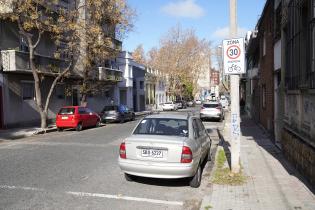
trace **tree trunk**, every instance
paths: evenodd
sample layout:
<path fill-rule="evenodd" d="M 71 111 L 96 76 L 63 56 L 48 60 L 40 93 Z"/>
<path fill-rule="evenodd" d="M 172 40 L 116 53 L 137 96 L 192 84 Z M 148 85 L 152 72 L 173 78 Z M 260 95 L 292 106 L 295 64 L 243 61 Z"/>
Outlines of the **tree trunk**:
<path fill-rule="evenodd" d="M 87 94 L 86 93 L 82 93 L 81 106 L 87 107 Z"/>
<path fill-rule="evenodd" d="M 46 128 L 47 126 L 47 112 L 43 111 L 40 111 L 41 123 L 41 128 Z"/>

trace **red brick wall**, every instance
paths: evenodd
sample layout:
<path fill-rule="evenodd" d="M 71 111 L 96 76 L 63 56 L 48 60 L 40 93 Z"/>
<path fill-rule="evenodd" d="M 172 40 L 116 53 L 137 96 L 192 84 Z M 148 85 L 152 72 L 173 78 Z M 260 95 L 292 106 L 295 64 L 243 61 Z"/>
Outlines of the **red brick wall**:
<path fill-rule="evenodd" d="M 274 56 L 273 23 L 273 5 L 271 2 L 267 7 L 263 16 L 262 17 L 260 24 L 258 28 L 260 39 L 260 67 L 259 72 L 260 80 L 259 78 L 260 96 L 260 104 L 261 102 L 260 111 L 260 122 L 273 136 L 273 132 L 274 126 L 273 127 L 274 111 Z M 263 106 L 263 89 L 265 89 L 265 106 Z M 263 54 L 264 42 L 264 36 L 265 38 L 265 55 Z"/>

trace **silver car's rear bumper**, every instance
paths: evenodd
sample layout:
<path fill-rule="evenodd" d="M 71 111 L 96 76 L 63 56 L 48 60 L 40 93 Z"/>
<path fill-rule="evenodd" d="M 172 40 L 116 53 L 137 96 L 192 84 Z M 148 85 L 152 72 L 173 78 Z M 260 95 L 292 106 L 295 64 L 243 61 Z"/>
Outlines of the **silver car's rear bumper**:
<path fill-rule="evenodd" d="M 221 116 L 221 113 L 210 114 L 206 113 L 200 113 L 200 118 L 219 118 L 217 119 L 221 118 L 222 114 Z"/>
<path fill-rule="evenodd" d="M 118 162 L 120 167 L 122 171 L 128 174 L 145 177 L 156 178 L 180 178 L 191 177 L 194 175 L 197 168 L 198 164 L 194 164 L 194 162 L 190 163 L 164 163 L 146 162 L 137 160 L 123 159 L 119 158 Z"/>

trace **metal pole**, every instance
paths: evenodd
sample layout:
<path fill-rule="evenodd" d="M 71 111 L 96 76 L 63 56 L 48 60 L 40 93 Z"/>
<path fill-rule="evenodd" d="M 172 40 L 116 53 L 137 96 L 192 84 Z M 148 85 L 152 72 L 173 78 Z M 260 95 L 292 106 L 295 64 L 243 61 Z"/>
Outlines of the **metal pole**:
<path fill-rule="evenodd" d="M 230 75 L 230 82 L 231 104 L 231 124 L 229 125 L 233 126 L 233 130 L 231 127 L 231 164 L 232 172 L 235 173 L 239 173 L 240 169 L 240 111 L 239 100 L 240 102 L 239 95 L 239 75 Z M 230 0 L 230 38 L 236 38 L 237 34 L 237 11 L 236 7 L 237 3 L 237 0 Z M 234 132 L 237 130 L 239 132 Z"/>

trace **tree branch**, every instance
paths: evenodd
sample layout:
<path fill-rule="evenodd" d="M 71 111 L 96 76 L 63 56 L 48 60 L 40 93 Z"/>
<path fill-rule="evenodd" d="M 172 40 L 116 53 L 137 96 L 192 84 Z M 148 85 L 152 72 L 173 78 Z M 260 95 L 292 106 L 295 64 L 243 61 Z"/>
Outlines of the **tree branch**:
<path fill-rule="evenodd" d="M 69 72 L 72 65 L 72 62 L 70 62 L 67 68 L 60 74 L 55 78 L 50 88 L 49 92 L 47 96 L 44 110 L 47 114 L 48 110 L 48 108 L 50 101 L 50 99 L 52 95 L 54 89 L 57 84 L 58 81 Z"/>

